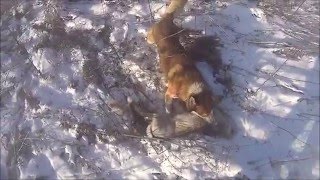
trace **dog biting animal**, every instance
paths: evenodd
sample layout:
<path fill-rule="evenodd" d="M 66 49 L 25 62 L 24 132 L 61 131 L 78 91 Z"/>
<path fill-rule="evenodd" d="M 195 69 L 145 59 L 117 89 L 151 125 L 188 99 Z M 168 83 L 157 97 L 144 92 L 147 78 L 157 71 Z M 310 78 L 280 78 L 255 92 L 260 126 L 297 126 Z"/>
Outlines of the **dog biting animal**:
<path fill-rule="evenodd" d="M 210 122 L 193 112 L 188 112 L 187 108 L 185 103 L 178 99 L 174 99 L 172 103 L 173 105 L 173 109 L 171 114 L 162 113 L 161 110 L 157 113 L 151 113 L 146 110 L 140 106 L 140 103 L 134 102 L 128 97 L 128 104 L 130 111 L 133 115 L 134 129 L 140 129 L 139 135 L 147 135 L 148 137 L 165 138 L 170 138 L 179 137 L 193 133 L 202 133 L 209 136 L 217 136 L 226 138 L 230 138 L 233 134 L 234 130 L 231 125 L 230 117 L 226 114 L 219 108 L 215 108 L 213 111 L 215 115 L 214 120 Z M 143 127 L 141 130 L 141 125 Z"/>
<path fill-rule="evenodd" d="M 141 132 L 139 134 L 145 134 L 149 137 L 168 138 L 178 137 L 189 134 L 195 132 L 200 132 L 205 126 L 209 124 L 209 123 L 200 117 L 196 114 L 191 112 L 187 112 L 186 109 L 185 103 L 177 99 L 173 100 L 172 105 L 173 103 L 173 110 L 171 114 L 163 113 L 150 113 L 145 110 L 138 105 L 138 103 L 131 101 L 133 100 L 128 99 L 128 102 L 130 110 L 133 115 L 134 120 L 136 125 L 144 124 L 148 124 L 145 129 L 145 133 Z"/>

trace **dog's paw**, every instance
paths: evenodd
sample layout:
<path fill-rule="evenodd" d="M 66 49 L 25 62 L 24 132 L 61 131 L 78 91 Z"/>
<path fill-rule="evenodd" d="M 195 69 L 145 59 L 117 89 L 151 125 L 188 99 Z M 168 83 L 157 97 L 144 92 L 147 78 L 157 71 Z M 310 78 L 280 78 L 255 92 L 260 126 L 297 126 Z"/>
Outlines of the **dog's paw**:
<path fill-rule="evenodd" d="M 167 90 L 165 97 L 165 110 L 167 114 L 170 114 L 172 112 L 173 108 L 173 101 L 172 97 L 168 94 L 168 92 Z"/>
<path fill-rule="evenodd" d="M 152 128 L 151 125 L 152 124 L 148 125 L 146 129 L 146 133 L 147 137 L 151 138 L 155 137 L 154 136 L 152 132 Z"/>
<path fill-rule="evenodd" d="M 172 113 L 172 103 L 166 103 L 165 106 L 166 113 L 168 114 Z"/>

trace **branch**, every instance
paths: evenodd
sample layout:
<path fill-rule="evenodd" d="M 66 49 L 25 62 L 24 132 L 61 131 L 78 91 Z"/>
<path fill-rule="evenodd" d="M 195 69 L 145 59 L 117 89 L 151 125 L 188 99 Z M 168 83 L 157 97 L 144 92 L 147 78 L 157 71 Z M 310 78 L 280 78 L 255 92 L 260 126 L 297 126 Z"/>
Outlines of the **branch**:
<path fill-rule="evenodd" d="M 255 41 L 248 41 L 248 43 L 260 45 L 276 45 L 278 48 L 278 46 L 285 47 L 291 47 L 291 45 L 285 42 L 269 42 Z M 274 48 L 273 46 L 272 48 Z"/>
<path fill-rule="evenodd" d="M 310 147 L 312 146 L 308 143 L 302 140 L 295 135 L 293 133 L 286 129 L 274 123 L 273 121 L 269 120 L 268 121 L 278 128 L 286 132 L 299 141 L 304 144 Z"/>
<path fill-rule="evenodd" d="M 313 84 L 318 84 L 319 86 L 320 83 L 309 81 L 303 80 L 292 78 L 277 74 L 273 75 L 275 76 L 291 80 L 296 81 L 308 83 Z M 271 74 L 268 72 L 263 70 L 259 70 L 259 72 L 261 72 L 265 74 Z"/>
<path fill-rule="evenodd" d="M 256 95 L 257 93 L 261 88 L 263 86 L 264 86 L 265 83 L 275 76 L 275 75 L 285 64 L 289 59 L 286 59 L 279 67 L 270 77 L 265 80 L 262 84 L 255 92 Z"/>
<path fill-rule="evenodd" d="M 311 155 L 310 157 L 298 158 L 287 159 L 281 160 L 271 160 L 270 158 L 269 162 L 268 162 L 258 165 L 252 169 L 256 169 L 264 166 L 270 164 L 272 166 L 276 164 L 285 163 L 291 162 L 295 162 L 307 160 L 312 158 Z"/>
<path fill-rule="evenodd" d="M 290 18 L 287 18 L 284 24 L 286 24 L 288 20 L 290 20 L 294 15 L 301 7 L 306 1 L 307 0 L 304 0 L 293 13 Z"/>
<path fill-rule="evenodd" d="M 177 32 L 163 38 L 158 41 L 161 41 L 174 36 L 183 32 L 184 30 L 185 32 L 185 29 L 181 29 L 181 30 Z"/>
<path fill-rule="evenodd" d="M 151 6 L 150 0 L 148 0 L 148 5 L 150 13 L 150 22 L 152 23 L 154 20 L 154 18 Z"/>

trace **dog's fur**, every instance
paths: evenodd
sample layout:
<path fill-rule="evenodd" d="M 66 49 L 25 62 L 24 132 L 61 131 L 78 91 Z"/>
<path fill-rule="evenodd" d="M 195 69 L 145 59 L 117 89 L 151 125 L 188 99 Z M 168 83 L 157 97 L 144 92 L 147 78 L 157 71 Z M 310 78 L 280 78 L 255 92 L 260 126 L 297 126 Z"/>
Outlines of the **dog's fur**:
<path fill-rule="evenodd" d="M 179 34 L 184 30 L 173 24 L 174 15 L 169 13 L 162 17 L 160 21 L 152 26 L 148 32 L 147 37 L 147 42 L 151 44 L 156 44 L 160 60 L 160 69 L 163 73 L 167 82 L 167 90 L 165 94 L 165 101 L 167 105 L 170 104 L 173 98 L 178 98 L 186 102 L 191 101 L 194 106 L 188 106 L 188 111 L 194 111 L 202 117 L 207 117 L 211 116 L 213 105 L 212 95 L 201 75 L 194 64 L 194 63 L 179 41 Z"/>
<path fill-rule="evenodd" d="M 177 14 L 181 12 L 182 12 L 184 7 L 187 2 L 187 0 L 171 0 L 171 1 L 168 7 L 166 8 L 165 15 L 168 14 Z"/>
<path fill-rule="evenodd" d="M 222 69 L 222 62 L 220 52 L 218 48 L 219 47 L 221 47 L 220 43 L 217 37 L 213 36 L 201 36 L 203 37 L 198 37 L 193 39 L 191 43 L 185 43 L 186 45 L 184 46 L 188 54 L 194 62 L 203 61 L 207 62 L 217 73 Z"/>

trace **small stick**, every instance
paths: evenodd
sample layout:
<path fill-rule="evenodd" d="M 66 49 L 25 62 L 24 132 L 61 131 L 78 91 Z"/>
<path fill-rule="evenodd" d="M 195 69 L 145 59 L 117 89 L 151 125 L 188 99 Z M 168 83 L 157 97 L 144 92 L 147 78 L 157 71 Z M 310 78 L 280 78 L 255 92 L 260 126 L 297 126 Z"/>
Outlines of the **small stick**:
<path fill-rule="evenodd" d="M 152 23 L 154 20 L 154 18 L 151 6 L 150 0 L 148 0 L 148 5 L 150 12 L 150 18 L 151 16 L 150 22 Z"/>
<path fill-rule="evenodd" d="M 316 117 L 320 117 L 320 115 L 307 113 L 300 113 L 297 115 L 306 115 Z"/>
<path fill-rule="evenodd" d="M 144 139 L 156 141 L 157 140 L 163 141 L 171 143 L 174 143 L 170 141 L 169 142 L 170 138 L 165 138 L 167 139 L 154 137 L 140 136 L 128 134 L 123 134 L 123 136 L 128 137 L 140 139 Z"/>
<path fill-rule="evenodd" d="M 291 16 L 291 18 L 286 19 L 285 24 L 286 24 L 288 20 L 292 18 L 294 15 L 301 7 L 306 1 L 307 0 L 304 0 L 293 13 Z"/>
<path fill-rule="evenodd" d="M 272 45 L 277 45 L 285 47 L 290 47 L 290 45 L 286 43 L 280 42 L 269 42 L 255 41 L 248 41 L 248 43 L 257 44 Z"/>
<path fill-rule="evenodd" d="M 277 77 L 283 78 L 295 81 L 308 83 L 313 84 L 318 84 L 319 86 L 320 83 L 310 81 L 298 79 L 292 78 L 277 74 L 274 75 Z M 263 70 L 259 70 L 259 72 L 261 72 L 265 74 L 269 74 L 269 72 Z"/>
<path fill-rule="evenodd" d="M 264 86 L 265 83 L 275 76 L 275 75 L 285 64 L 288 60 L 287 58 L 279 67 L 270 77 L 265 80 L 262 84 L 255 92 L 255 94 L 260 90 L 262 86 Z"/>
<path fill-rule="evenodd" d="M 270 124 L 271 123 L 278 128 L 288 133 L 293 137 L 302 143 L 310 147 L 312 146 L 308 143 L 298 138 L 298 137 L 288 130 L 280 126 L 273 122 L 274 121 L 269 120 Z"/>
<path fill-rule="evenodd" d="M 181 30 L 175 33 L 165 37 L 159 40 L 160 41 L 164 40 L 171 37 L 183 32 L 184 30 L 185 32 L 185 29 L 181 29 Z"/>
<path fill-rule="evenodd" d="M 281 160 L 269 160 L 269 162 L 264 163 L 257 166 L 252 169 L 258 169 L 256 168 L 262 167 L 266 165 L 271 164 L 271 165 L 273 164 L 286 163 L 291 162 L 295 162 L 307 160 L 313 158 L 311 157 L 306 157 L 302 158 L 291 159 Z"/>

